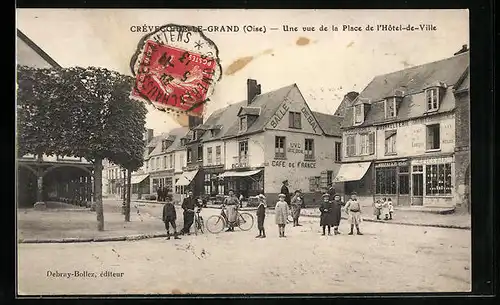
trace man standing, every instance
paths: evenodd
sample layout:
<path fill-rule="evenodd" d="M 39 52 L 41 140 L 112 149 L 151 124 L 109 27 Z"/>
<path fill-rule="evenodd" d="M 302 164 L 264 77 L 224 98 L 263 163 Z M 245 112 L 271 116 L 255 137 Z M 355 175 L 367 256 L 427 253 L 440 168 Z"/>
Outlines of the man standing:
<path fill-rule="evenodd" d="M 195 200 L 193 196 L 193 192 L 190 190 L 187 197 L 183 200 L 182 206 L 181 206 L 184 211 L 183 214 L 184 225 L 182 231 L 181 229 L 181 234 L 185 234 L 190 235 L 190 228 L 193 223 L 194 219 Z"/>
<path fill-rule="evenodd" d="M 285 180 L 281 183 L 283 183 L 280 193 L 285 195 L 285 200 L 290 208 L 291 201 L 290 194 L 288 187 L 288 180 Z"/>
<path fill-rule="evenodd" d="M 160 185 L 157 189 L 157 201 L 161 201 L 161 195 L 162 195 L 161 191 L 161 187 Z"/>

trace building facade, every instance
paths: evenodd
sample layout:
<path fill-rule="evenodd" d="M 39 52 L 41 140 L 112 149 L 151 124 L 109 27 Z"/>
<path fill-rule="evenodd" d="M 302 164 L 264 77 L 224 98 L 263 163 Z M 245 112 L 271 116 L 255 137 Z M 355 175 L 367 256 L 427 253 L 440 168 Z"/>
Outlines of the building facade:
<path fill-rule="evenodd" d="M 461 178 L 462 182 L 457 181 L 464 165 L 457 162 L 457 128 L 467 128 L 464 123 L 458 123 L 457 103 L 469 104 L 468 89 L 463 91 L 464 96 L 460 98 L 457 89 L 461 87 L 468 76 L 469 54 L 465 52 L 443 60 L 376 77 L 345 110 L 345 115 L 342 125 L 344 154 L 342 166 L 334 181 L 347 193 L 356 191 L 361 199 L 372 202 L 383 197 L 390 198 L 396 205 L 405 206 L 437 207 L 450 208 L 463 204 L 463 190 L 459 190 L 459 185 L 465 185 L 465 178 Z M 464 110 L 462 116 L 469 116 Z M 464 136 L 463 142 L 469 142 Z"/>

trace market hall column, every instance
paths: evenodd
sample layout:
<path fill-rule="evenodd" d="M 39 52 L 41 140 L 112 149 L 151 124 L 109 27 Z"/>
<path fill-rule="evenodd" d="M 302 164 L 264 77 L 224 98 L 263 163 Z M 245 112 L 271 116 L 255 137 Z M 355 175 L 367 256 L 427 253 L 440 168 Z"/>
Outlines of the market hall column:
<path fill-rule="evenodd" d="M 37 209 L 46 209 L 46 204 L 43 200 L 43 177 L 44 171 L 42 167 L 41 168 L 42 159 L 42 155 L 38 153 L 37 158 L 37 199 L 35 205 L 34 203 L 34 208 Z"/>

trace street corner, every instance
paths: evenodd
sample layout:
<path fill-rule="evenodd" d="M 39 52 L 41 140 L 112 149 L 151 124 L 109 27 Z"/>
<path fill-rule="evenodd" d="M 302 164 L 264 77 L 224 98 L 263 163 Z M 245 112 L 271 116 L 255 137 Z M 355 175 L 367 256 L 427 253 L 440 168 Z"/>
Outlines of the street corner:
<path fill-rule="evenodd" d="M 200 27 L 189 26 L 185 25 L 167 24 L 144 36 L 139 42 L 136 50 L 132 57 L 130 65 L 132 72 L 135 77 L 135 83 L 132 89 L 131 98 L 154 105 L 157 109 L 178 115 L 184 114 L 201 117 L 204 111 L 204 105 L 213 93 L 216 85 L 222 77 L 222 68 L 220 64 L 219 51 L 215 43 L 204 34 Z"/>

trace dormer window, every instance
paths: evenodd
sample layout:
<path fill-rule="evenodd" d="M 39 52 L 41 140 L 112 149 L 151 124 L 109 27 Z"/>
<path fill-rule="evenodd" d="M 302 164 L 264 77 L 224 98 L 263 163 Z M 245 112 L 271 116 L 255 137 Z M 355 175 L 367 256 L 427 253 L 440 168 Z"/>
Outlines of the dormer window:
<path fill-rule="evenodd" d="M 386 99 L 385 98 L 384 104 L 385 102 L 385 118 L 393 118 L 397 116 L 397 98 L 395 97 L 391 97 Z"/>
<path fill-rule="evenodd" d="M 218 130 L 214 129 L 213 129 L 209 132 L 211 132 L 211 137 L 215 137 L 217 134 Z"/>
<path fill-rule="evenodd" d="M 425 91 L 426 99 L 427 111 L 437 111 L 439 108 L 439 88 L 435 87 L 434 88 L 430 88 L 426 90 Z"/>
<path fill-rule="evenodd" d="M 354 106 L 354 125 L 362 124 L 364 120 L 364 106 L 363 104 L 359 104 Z"/>
<path fill-rule="evenodd" d="M 239 128 L 240 126 L 239 130 L 242 131 L 246 131 L 247 129 L 247 116 L 244 116 L 240 117 L 240 121 Z"/>
<path fill-rule="evenodd" d="M 193 130 L 192 135 L 192 140 L 195 141 L 196 139 L 196 131 Z"/>

